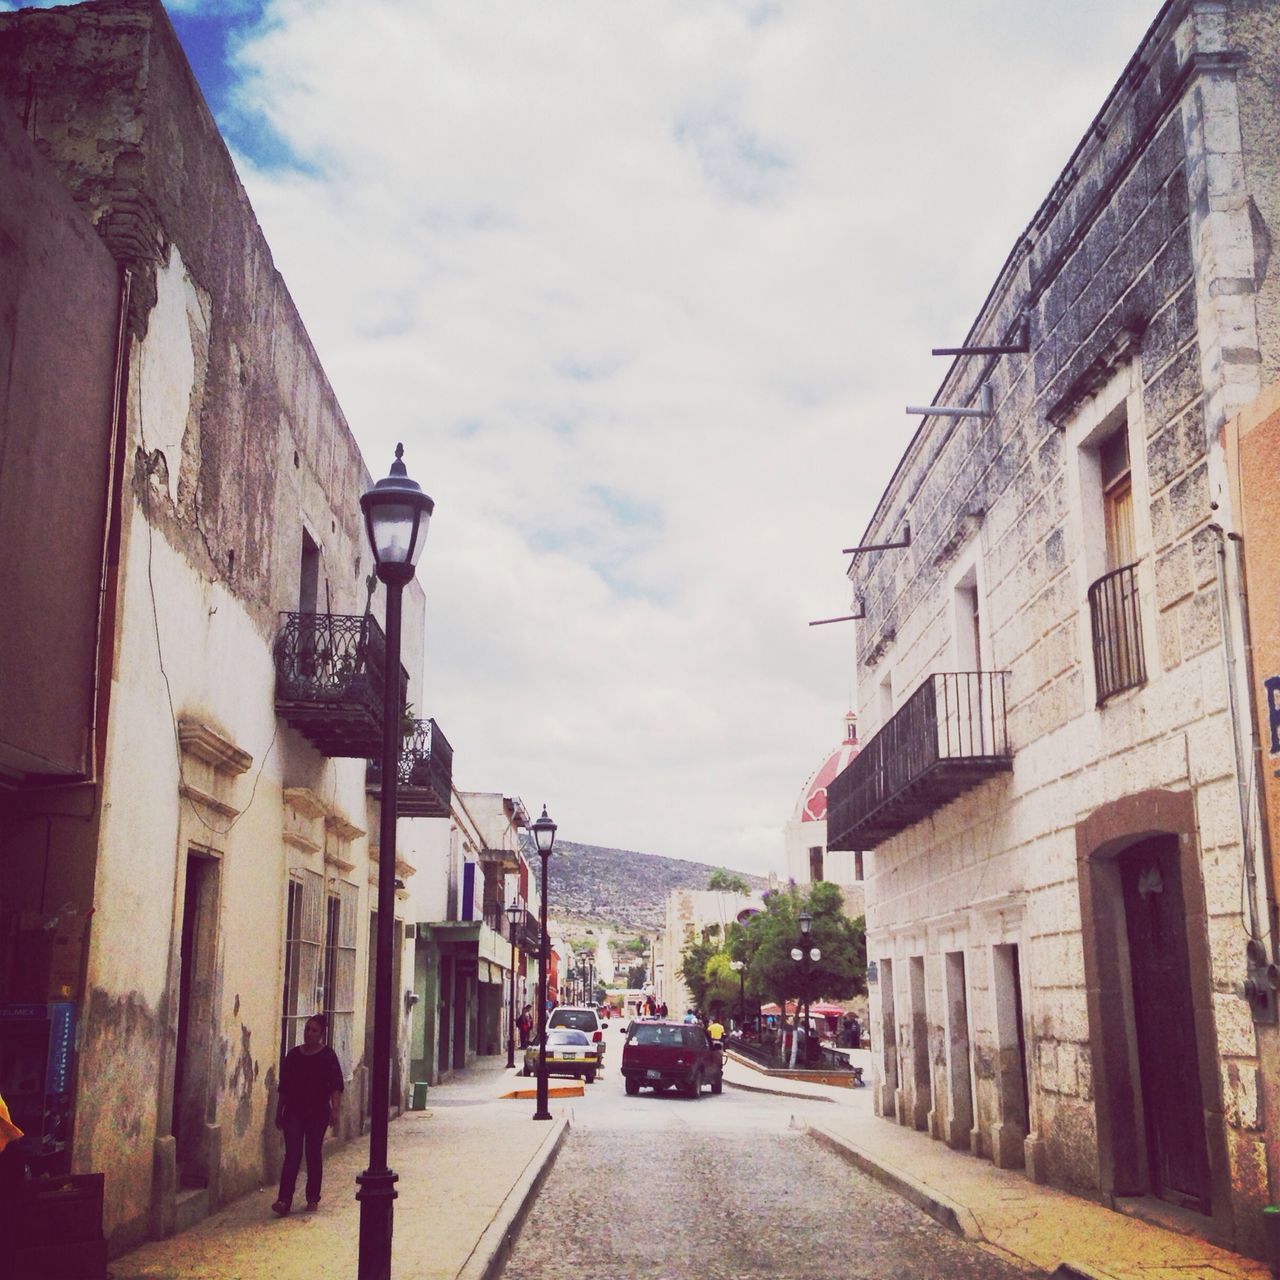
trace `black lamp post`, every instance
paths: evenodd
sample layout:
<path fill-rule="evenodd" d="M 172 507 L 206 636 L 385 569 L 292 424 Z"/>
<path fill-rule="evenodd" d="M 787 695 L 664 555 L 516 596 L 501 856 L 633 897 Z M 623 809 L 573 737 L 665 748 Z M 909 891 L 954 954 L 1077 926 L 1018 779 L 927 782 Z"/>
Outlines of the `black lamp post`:
<path fill-rule="evenodd" d="M 544 803 L 541 815 L 531 826 L 541 865 L 540 941 L 539 958 L 539 1046 L 535 1120 L 552 1120 L 548 1105 L 548 1081 L 546 1068 L 547 978 L 547 964 L 549 948 L 548 921 L 548 865 L 558 825 L 549 817 Z"/>
<path fill-rule="evenodd" d="M 805 1047 L 806 1061 L 808 1057 L 809 1017 L 809 963 L 821 961 L 821 953 L 819 948 L 809 946 L 812 926 L 812 916 L 806 911 L 802 911 L 798 917 L 800 933 L 800 946 L 791 949 L 791 957 L 801 965 L 801 996 L 804 1012 Z"/>
<path fill-rule="evenodd" d="M 744 977 L 746 965 L 744 961 L 738 960 L 732 960 L 729 967 L 738 974 L 740 983 L 739 1022 L 739 1030 L 745 1035 L 745 981 Z"/>
<path fill-rule="evenodd" d="M 508 1054 L 507 1069 L 514 1069 L 515 1065 L 516 977 L 516 933 L 523 920 L 525 912 L 523 907 L 517 900 L 513 900 L 505 910 L 509 925 L 511 948 L 511 968 L 508 1031 Z"/>
<path fill-rule="evenodd" d="M 400 682 L 402 592 L 413 578 L 435 503 L 407 474 L 400 443 L 389 475 L 360 497 L 377 576 L 386 586 L 386 662 L 384 680 L 378 909 L 375 963 L 373 1052 L 370 1089 L 371 1117 L 369 1167 L 358 1177 L 360 1210 L 358 1280 L 390 1280 L 396 1175 L 387 1164 L 391 1073 L 393 933 L 398 771 L 403 706 Z"/>

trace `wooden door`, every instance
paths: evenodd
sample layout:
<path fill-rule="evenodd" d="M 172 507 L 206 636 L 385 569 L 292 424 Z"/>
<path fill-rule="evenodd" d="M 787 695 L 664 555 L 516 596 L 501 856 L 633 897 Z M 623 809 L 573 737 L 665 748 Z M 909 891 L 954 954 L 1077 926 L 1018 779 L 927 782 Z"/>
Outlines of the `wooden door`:
<path fill-rule="evenodd" d="M 1206 1214 L 1210 1209 L 1207 1148 L 1194 1023 L 1177 837 L 1163 836 L 1144 841 L 1122 855 L 1120 867 L 1129 947 L 1135 1028 L 1152 1194 Z"/>

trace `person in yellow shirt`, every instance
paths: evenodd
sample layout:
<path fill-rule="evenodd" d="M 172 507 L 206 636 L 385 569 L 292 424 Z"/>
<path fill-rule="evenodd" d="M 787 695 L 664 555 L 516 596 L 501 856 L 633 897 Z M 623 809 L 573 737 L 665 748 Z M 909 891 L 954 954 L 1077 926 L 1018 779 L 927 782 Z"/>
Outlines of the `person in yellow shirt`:
<path fill-rule="evenodd" d="M 725 1034 L 725 1028 L 714 1014 L 707 1026 L 706 1030 L 714 1045 L 719 1046 Z"/>

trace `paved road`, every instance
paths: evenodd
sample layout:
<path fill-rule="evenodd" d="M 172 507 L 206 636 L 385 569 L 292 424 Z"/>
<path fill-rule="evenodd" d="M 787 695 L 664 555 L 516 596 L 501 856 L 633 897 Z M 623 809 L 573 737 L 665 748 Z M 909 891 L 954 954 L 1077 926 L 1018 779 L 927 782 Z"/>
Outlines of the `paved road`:
<path fill-rule="evenodd" d="M 695 1101 L 671 1094 L 625 1097 L 615 1063 L 574 1108 L 574 1125 L 529 1215 L 503 1274 L 505 1280 L 564 1280 L 567 1276 L 616 1280 L 860 1280 L 864 1279 L 1024 1280 L 1028 1273 L 987 1249 L 962 1240 L 789 1125 L 795 1101 L 727 1091 Z"/>

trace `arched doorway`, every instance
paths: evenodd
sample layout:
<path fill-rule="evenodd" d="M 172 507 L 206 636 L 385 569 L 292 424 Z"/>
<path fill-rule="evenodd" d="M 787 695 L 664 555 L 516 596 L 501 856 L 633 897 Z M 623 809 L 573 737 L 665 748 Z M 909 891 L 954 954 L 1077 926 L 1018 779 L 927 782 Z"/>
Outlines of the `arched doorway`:
<path fill-rule="evenodd" d="M 1230 1199 L 1213 1015 L 1205 899 L 1199 861 L 1193 798 L 1189 792 L 1147 791 L 1104 805 L 1076 825 L 1077 861 L 1090 1044 L 1094 1080 L 1099 1189 L 1117 1197 L 1150 1195 L 1213 1217 L 1230 1232 Z"/>

